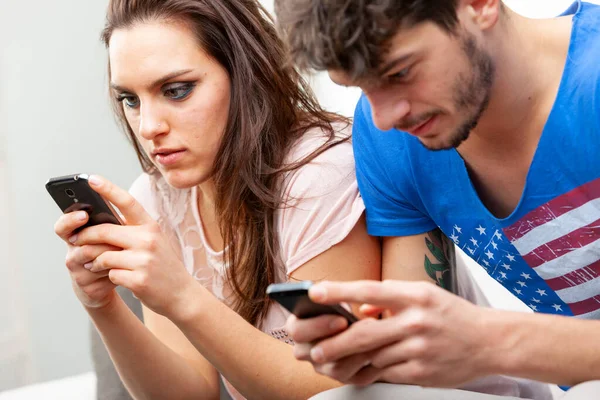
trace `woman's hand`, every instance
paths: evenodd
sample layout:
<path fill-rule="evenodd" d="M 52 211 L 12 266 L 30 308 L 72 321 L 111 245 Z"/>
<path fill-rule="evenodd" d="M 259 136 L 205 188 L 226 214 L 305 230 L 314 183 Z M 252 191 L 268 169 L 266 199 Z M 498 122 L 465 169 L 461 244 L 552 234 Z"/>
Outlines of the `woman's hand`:
<path fill-rule="evenodd" d="M 174 250 L 157 223 L 151 218 L 140 204 L 126 191 L 100 177 L 92 176 L 89 181 L 91 187 L 120 210 L 126 221 L 126 225 L 105 224 L 89 227 L 69 238 L 70 243 L 75 247 L 96 246 L 113 246 L 112 250 L 102 252 L 87 265 L 92 273 L 107 276 L 113 284 L 128 288 L 150 309 L 169 318 L 177 318 L 184 314 L 188 304 L 188 295 L 200 286 L 186 270 L 182 261 Z"/>
<path fill-rule="evenodd" d="M 118 248 L 110 245 L 96 245 L 74 246 L 68 240 L 76 229 L 84 225 L 88 219 L 88 215 L 84 210 L 62 215 L 58 220 L 54 228 L 57 235 L 67 243 L 68 249 L 66 260 L 66 265 L 69 271 L 75 293 L 84 306 L 90 308 L 99 308 L 108 305 L 114 297 L 114 291 L 115 285 L 109 280 L 107 271 L 100 273 L 91 272 L 83 266 L 95 259 L 104 252 L 118 250 Z"/>

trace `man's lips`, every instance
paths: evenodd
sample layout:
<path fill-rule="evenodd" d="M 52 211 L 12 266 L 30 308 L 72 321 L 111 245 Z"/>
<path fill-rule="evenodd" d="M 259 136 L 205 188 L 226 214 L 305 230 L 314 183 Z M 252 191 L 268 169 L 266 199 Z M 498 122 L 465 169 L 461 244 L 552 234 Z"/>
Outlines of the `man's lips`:
<path fill-rule="evenodd" d="M 421 136 L 427 133 L 433 125 L 433 124 L 437 119 L 437 115 L 433 115 L 420 123 L 407 128 L 402 128 L 398 129 L 408 133 L 414 136 Z"/>

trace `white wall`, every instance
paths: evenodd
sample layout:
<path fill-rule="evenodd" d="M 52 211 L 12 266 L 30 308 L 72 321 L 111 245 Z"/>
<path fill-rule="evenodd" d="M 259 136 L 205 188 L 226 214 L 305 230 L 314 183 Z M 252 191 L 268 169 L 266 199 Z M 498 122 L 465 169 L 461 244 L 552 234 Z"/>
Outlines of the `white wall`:
<path fill-rule="evenodd" d="M 29 331 L 20 354 L 32 356 L 31 372 L 24 380 L 43 381 L 91 370 L 89 351 L 89 328 L 87 316 L 75 298 L 64 263 L 65 247 L 53 234 L 53 224 L 61 212 L 45 191 L 44 183 L 51 176 L 80 172 L 93 172 L 102 174 L 127 187 L 139 172 L 134 153 L 114 124 L 108 105 L 105 68 L 105 51 L 99 41 L 107 0 L 82 1 L 78 0 L 32 1 L 0 0 L 0 143 L 5 160 L 0 159 L 0 189 L 1 225 L 6 230 L 0 230 L 1 250 L 8 247 L 10 258 L 0 257 L 1 289 L 12 289 L 11 297 L 15 303 L 11 318 L 1 319 L 0 337 L 27 327 Z M 0 375 L 5 376 L 5 367 L 0 356 Z M 10 385 L 0 380 L 0 390 Z M 19 318 L 15 317 L 15 310 L 22 310 Z M 3 242 L 7 232 L 11 242 Z"/>
<path fill-rule="evenodd" d="M 0 190 L 0 221 L 4 222 L 0 226 L 0 277 L 0 316 L 0 372 L 0 389 L 25 384 L 31 380 L 33 371 L 32 354 L 28 335 L 27 320 L 23 318 L 25 311 L 22 292 L 22 283 L 16 266 L 14 246 L 15 242 L 11 229 L 14 225 L 14 221 L 10 214 L 13 204 L 9 204 L 6 159 L 6 146 L 3 142 L 3 138 L 0 134 L 0 187 L 7 190 Z"/>

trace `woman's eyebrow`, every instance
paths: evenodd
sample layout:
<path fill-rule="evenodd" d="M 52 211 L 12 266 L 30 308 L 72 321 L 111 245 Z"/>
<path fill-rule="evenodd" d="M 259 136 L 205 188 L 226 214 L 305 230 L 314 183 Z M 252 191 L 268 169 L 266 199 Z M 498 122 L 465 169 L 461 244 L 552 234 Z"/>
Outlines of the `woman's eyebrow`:
<path fill-rule="evenodd" d="M 151 90 L 162 85 L 166 82 L 177 77 L 188 73 L 194 70 L 192 69 L 184 69 L 182 70 L 178 70 L 170 73 L 154 81 L 149 87 Z M 127 92 L 128 89 L 113 82 L 112 81 L 110 87 L 117 91 L 123 92 Z"/>

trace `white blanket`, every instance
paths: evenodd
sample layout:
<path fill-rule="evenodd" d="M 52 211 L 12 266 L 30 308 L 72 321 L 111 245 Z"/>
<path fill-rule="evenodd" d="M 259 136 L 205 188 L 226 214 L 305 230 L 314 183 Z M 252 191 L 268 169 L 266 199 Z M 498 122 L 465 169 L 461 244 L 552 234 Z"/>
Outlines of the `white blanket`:
<path fill-rule="evenodd" d="M 0 400 L 37 400 L 41 399 L 48 400 L 96 400 L 96 377 L 94 372 L 83 374 L 47 382 L 35 384 L 0 393 Z"/>

